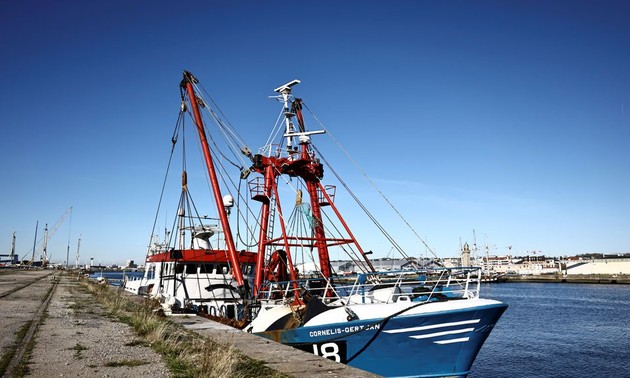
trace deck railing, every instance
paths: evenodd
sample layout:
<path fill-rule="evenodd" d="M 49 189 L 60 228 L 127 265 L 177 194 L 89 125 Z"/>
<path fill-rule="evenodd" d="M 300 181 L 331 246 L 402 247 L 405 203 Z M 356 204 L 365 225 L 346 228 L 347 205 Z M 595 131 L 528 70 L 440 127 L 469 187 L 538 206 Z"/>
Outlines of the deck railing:
<path fill-rule="evenodd" d="M 454 299 L 470 299 L 479 297 L 481 278 L 481 269 L 477 267 L 456 267 L 454 268 L 442 268 L 427 270 L 410 270 L 363 273 L 357 275 L 327 279 L 322 278 L 272 283 L 268 282 L 259 292 L 259 300 L 271 303 L 287 302 L 294 299 L 296 290 L 305 295 L 319 297 L 324 303 L 340 304 L 391 303 L 402 299 L 416 302 L 427 301 L 425 302 Z"/>

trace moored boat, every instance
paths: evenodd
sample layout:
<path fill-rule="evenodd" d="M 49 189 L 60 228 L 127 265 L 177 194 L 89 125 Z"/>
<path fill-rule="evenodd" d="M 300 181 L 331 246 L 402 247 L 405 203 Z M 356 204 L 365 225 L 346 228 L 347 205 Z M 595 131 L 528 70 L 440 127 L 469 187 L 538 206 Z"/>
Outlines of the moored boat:
<path fill-rule="evenodd" d="M 336 186 L 322 184 L 325 162 L 331 172 L 335 171 L 310 139 L 326 130 L 307 130 L 302 110 L 305 105 L 301 99 L 293 97 L 292 90 L 300 82 L 295 80 L 276 88 L 274 98 L 282 104 L 279 119 L 266 145 L 253 154 L 228 123 L 218 118 L 220 111 L 213 109 L 193 75 L 185 71 L 181 84 L 182 112 L 191 114 L 198 132 L 212 194 L 218 215 L 214 227 L 183 224 L 194 209 L 183 210 L 185 201 L 180 201 L 178 213 L 180 235 L 187 229 L 190 248 L 181 243 L 175 248 L 166 243 L 155 243 L 147 258 L 147 263 L 154 264 L 153 273 L 137 285 L 136 292 L 157 292 L 166 305 L 190 308 L 203 313 L 217 314 L 243 321 L 245 331 L 384 376 L 417 377 L 466 376 L 477 354 L 507 305 L 497 301 L 480 298 L 480 268 L 465 267 L 377 272 L 335 203 Z M 331 266 L 331 253 L 346 253 L 361 272 L 352 276 L 336 277 Z M 237 151 L 221 152 L 216 135 L 209 144 L 201 109 L 208 111 L 210 119 L 217 124 L 221 136 L 229 140 L 225 145 Z M 201 269 L 209 263 L 212 274 L 203 278 L 217 281 L 196 291 L 187 280 L 189 274 L 197 279 L 208 272 Z M 280 198 L 290 191 L 295 195 L 295 204 L 291 212 L 284 212 Z M 404 251 L 381 226 L 376 226 L 404 257 Z M 351 196 L 366 213 L 366 219 L 378 222 L 350 191 Z M 296 269 L 308 263 L 315 268 L 307 274 Z M 186 197 L 188 184 L 185 178 L 182 183 L 182 198 Z M 225 179 L 231 168 L 237 178 L 234 182 Z M 221 293 L 211 294 L 213 287 L 224 289 Z M 222 235 L 214 242 L 208 238 L 214 235 Z M 238 162 L 231 161 L 238 156 L 246 158 Z M 132 280 L 126 286 L 133 292 Z M 343 187 L 348 186 L 335 174 Z"/>

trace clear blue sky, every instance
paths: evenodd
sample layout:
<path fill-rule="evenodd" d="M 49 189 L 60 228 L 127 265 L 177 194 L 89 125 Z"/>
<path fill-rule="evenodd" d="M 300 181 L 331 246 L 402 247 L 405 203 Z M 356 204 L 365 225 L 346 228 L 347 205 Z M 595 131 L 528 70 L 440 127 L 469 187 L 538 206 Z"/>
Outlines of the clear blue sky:
<path fill-rule="evenodd" d="M 178 86 L 183 68 L 194 72 L 254 150 L 263 142 L 277 115 L 277 105 L 266 98 L 277 86 L 295 78 L 303 80 L 298 93 L 416 229 L 440 256 L 456 256 L 460 240 L 470 242 L 475 228 L 478 244 L 490 243 L 492 254 L 504 254 L 509 244 L 514 254 L 535 250 L 548 255 L 630 252 L 630 1 L 328 1 L 294 2 L 266 1 L 21 1 L 0 2 L 1 77 L 0 94 L 0 252 L 9 251 L 12 232 L 17 231 L 17 252 L 22 255 L 32 247 L 35 222 L 54 224 L 71 205 L 74 213 L 57 232 L 48 248 L 54 260 L 63 260 L 69 238 L 73 257 L 80 234 L 82 262 L 123 263 L 128 259 L 143 261 L 180 99 Z M 373 205 L 410 253 L 424 251 L 384 206 Z M 358 228 L 358 239 L 367 239 L 367 247 L 384 256 L 389 248 Z M 348 214 L 349 222 L 360 222 L 358 215 Z M 359 182 L 358 194 L 370 187 Z"/>

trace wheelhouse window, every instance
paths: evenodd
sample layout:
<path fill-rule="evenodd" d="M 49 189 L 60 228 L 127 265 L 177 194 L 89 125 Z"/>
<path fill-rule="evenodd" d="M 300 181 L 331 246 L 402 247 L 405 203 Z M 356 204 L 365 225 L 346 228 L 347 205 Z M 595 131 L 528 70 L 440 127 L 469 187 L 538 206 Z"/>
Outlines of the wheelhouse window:
<path fill-rule="evenodd" d="M 229 267 L 227 264 L 218 264 L 216 273 L 219 274 L 226 274 L 230 272 Z"/>
<path fill-rule="evenodd" d="M 187 274 L 197 274 L 197 264 L 186 264 L 186 269 L 185 269 Z"/>
<path fill-rule="evenodd" d="M 200 265 L 200 272 L 202 273 L 206 273 L 210 274 L 213 273 L 214 266 L 215 265 L 206 263 Z"/>
<path fill-rule="evenodd" d="M 243 264 L 241 267 L 241 269 L 244 275 L 252 275 L 254 271 L 254 265 L 252 264 Z"/>

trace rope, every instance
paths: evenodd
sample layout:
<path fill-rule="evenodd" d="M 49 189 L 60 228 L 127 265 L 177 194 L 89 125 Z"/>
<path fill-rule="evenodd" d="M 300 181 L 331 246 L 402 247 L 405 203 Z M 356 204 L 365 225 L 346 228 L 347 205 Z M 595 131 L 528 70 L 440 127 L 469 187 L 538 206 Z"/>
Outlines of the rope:
<path fill-rule="evenodd" d="M 248 248 L 252 248 L 258 245 L 258 241 L 257 241 L 255 236 L 251 229 L 247 227 L 246 228 L 251 236 L 253 243 L 248 243 L 248 240 L 243 240 L 241 235 L 240 228 L 241 223 L 240 218 L 243 215 L 240 209 L 241 193 L 241 184 L 244 180 L 239 180 L 237 191 L 238 194 L 237 199 L 237 204 L 236 206 L 237 210 L 236 233 L 237 238 L 244 246 Z M 245 205 L 245 209 L 250 210 L 245 212 L 245 216 L 249 213 L 253 213 L 248 205 Z M 249 219 L 244 217 L 243 223 L 246 225 L 249 223 Z M 256 219 L 257 224 L 259 219 L 253 218 Z"/>
<path fill-rule="evenodd" d="M 161 190 L 157 209 L 154 220 L 150 238 L 149 245 L 150 246 L 154 235 L 164 194 L 167 180 L 169 173 L 172 160 L 176 143 L 178 139 L 177 136 L 180 129 L 180 124 L 183 129 L 183 111 L 180 111 L 177 119 L 175 129 L 172 136 L 171 140 L 172 144 L 166 171 Z M 147 250 L 147 255 L 149 252 Z"/>
<path fill-rule="evenodd" d="M 356 161 L 351 157 L 347 151 L 334 136 L 322 123 L 304 102 L 302 102 L 303 106 L 308 110 L 321 127 L 325 129 L 327 133 L 342 151 L 346 156 L 379 194 L 394 211 L 412 232 L 433 255 L 436 258 L 438 258 L 436 254 L 428 245 L 425 241 L 415 230 L 403 216 L 400 212 L 391 202 L 369 177 Z M 396 243 L 394 245 L 399 252 L 404 253 Z M 327 166 L 334 171 L 330 164 L 326 162 Z M 313 146 L 314 149 L 321 155 L 321 153 Z M 389 240 L 392 240 L 390 236 L 386 235 Z M 336 178 L 340 177 L 335 173 Z M 353 198 L 355 198 L 354 194 L 351 194 Z M 372 219 L 372 215 L 367 215 Z M 376 227 L 381 229 L 380 225 Z M 365 206 L 359 205 L 363 208 Z M 347 185 L 343 184 L 347 188 Z"/>
<path fill-rule="evenodd" d="M 232 135 L 235 140 L 245 147 L 246 144 L 243 139 L 236 130 L 227 119 L 227 118 L 217 104 L 201 84 L 193 83 L 193 85 L 199 90 L 196 92 L 201 92 L 210 99 L 214 107 L 206 107 L 211 110 L 216 108 L 221 115 L 223 117 L 221 118 L 226 120 L 225 123 L 230 127 L 225 127 L 221 121 L 222 127 Z M 208 103 L 204 100 L 204 105 Z M 219 119 L 218 117 L 215 119 Z"/>
<path fill-rule="evenodd" d="M 354 193 L 336 171 L 330 164 L 327 160 L 315 146 L 313 146 L 314 149 L 319 155 L 342 185 L 347 191 L 354 200 L 379 230 L 387 239 L 405 258 L 409 257 L 400 246 L 394 239 L 378 221 L 374 215 L 367 208 Z"/>
<path fill-rule="evenodd" d="M 199 98 L 204 104 L 204 108 L 209 111 L 219 130 L 223 136 L 225 141 L 228 145 L 228 149 L 237 160 L 239 159 L 239 155 L 234 152 L 235 148 L 233 143 L 230 139 L 225 133 L 226 128 L 220 119 L 212 109 L 208 106 L 203 98 L 199 97 Z M 206 136 L 215 148 L 217 152 L 215 152 L 226 160 L 231 164 L 240 170 L 243 168 L 243 164 L 239 165 L 240 164 L 235 163 L 222 152 L 213 136 L 214 134 L 207 130 L 209 122 L 203 122 L 204 127 L 204 131 L 206 131 Z M 186 110 L 191 118 L 193 117 L 190 110 Z M 192 101 L 190 98 L 188 101 Z M 202 112 L 201 114 L 202 118 L 203 116 Z M 241 160 L 242 164 L 244 162 Z"/>
<path fill-rule="evenodd" d="M 406 308 L 387 316 L 380 320 L 368 324 L 364 327 L 356 331 L 347 333 L 318 342 L 319 343 L 331 342 L 352 336 L 352 335 L 367 331 L 377 325 L 380 325 L 373 336 L 368 340 L 364 346 L 359 349 L 356 353 L 346 360 L 346 364 L 348 364 L 366 350 L 377 338 L 391 319 L 408 311 L 431 302 L 425 301 Z M 309 345 L 312 343 L 295 343 L 291 346 Z"/>
<path fill-rule="evenodd" d="M 382 324 L 375 333 L 365 345 L 355 353 L 352 357 L 348 358 L 346 363 L 350 363 L 354 359 L 362 353 L 373 343 L 383 330 L 387 324 L 392 318 L 400 315 L 412 309 L 416 308 L 430 302 L 422 302 L 404 309 L 386 317 L 381 321 L 374 324 Z M 359 332 L 364 331 L 363 330 L 357 331 Z"/>
<path fill-rule="evenodd" d="M 272 141 L 276 139 L 278 135 L 282 130 L 282 128 L 284 125 L 282 121 L 283 121 L 284 113 L 284 107 L 283 107 L 280 112 L 265 145 L 266 146 L 270 146 L 272 145 Z M 281 143 L 283 143 L 285 138 L 281 138 Z M 273 151 L 269 151 L 270 154 Z"/>

